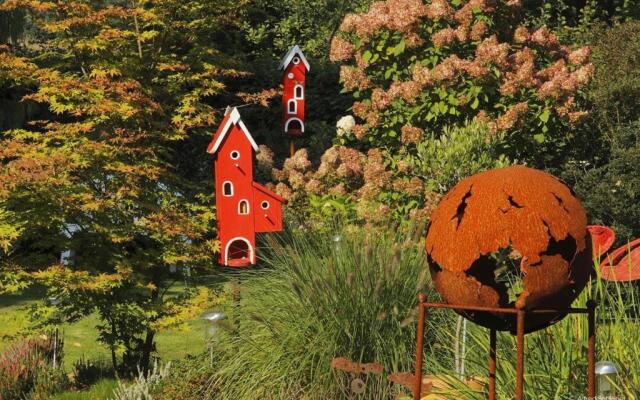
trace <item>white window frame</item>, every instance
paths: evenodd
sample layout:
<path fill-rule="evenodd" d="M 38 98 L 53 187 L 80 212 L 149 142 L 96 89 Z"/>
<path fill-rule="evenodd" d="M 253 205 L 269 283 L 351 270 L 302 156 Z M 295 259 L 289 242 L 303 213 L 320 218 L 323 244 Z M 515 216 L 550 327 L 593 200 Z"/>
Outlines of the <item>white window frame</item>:
<path fill-rule="evenodd" d="M 294 88 L 294 99 L 299 100 L 305 99 L 304 98 L 304 86 L 299 84 L 296 84 Z M 298 97 L 297 93 L 299 87 L 301 91 L 301 95 L 299 96 Z"/>
<path fill-rule="evenodd" d="M 222 195 L 225 197 L 233 197 L 234 193 L 234 186 L 232 181 L 227 181 L 224 181 L 222 185 Z M 227 183 L 229 184 L 231 189 L 231 193 L 230 194 L 226 194 L 225 191 L 225 186 Z"/>
<path fill-rule="evenodd" d="M 250 213 L 250 205 L 247 199 L 241 199 L 238 203 L 238 215 L 249 215 Z M 247 211 L 246 213 L 242 213 L 241 210 L 241 206 L 243 202 L 246 202 L 247 207 Z"/>
<path fill-rule="evenodd" d="M 290 114 L 296 114 L 297 112 L 297 101 L 294 99 L 289 99 L 287 105 L 287 113 Z M 293 111 L 291 108 L 291 104 L 293 104 Z"/>

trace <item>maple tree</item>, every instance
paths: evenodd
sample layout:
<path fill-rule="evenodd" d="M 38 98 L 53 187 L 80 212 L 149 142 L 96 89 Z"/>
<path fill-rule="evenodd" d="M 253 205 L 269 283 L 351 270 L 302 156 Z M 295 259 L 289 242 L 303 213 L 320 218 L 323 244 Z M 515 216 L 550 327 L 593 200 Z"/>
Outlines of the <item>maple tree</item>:
<path fill-rule="evenodd" d="M 41 41 L 24 47 L 0 48 L 0 86 L 28 88 L 22 102 L 35 102 L 48 108 L 40 119 L 30 121 L 25 127 L 4 132 L 0 138 L 0 260 L 4 269 L 0 277 L 0 289 L 9 290 L 24 287 L 24 282 L 44 284 L 57 304 L 41 306 L 34 315 L 45 321 L 60 320 L 73 321 L 95 311 L 100 317 L 100 340 L 110 347 L 114 366 L 121 364 L 130 369 L 147 368 L 155 348 L 154 339 L 157 331 L 178 325 L 200 313 L 210 300 L 208 289 L 185 287 L 179 294 L 167 295 L 170 286 L 197 267 L 211 266 L 218 250 L 209 167 L 203 149 L 219 113 L 217 101 L 235 96 L 227 84 L 247 76 L 237 60 L 214 47 L 229 40 L 228 28 L 237 22 L 238 4 L 230 1 L 76 1 L 7 0 L 0 5 L 0 11 L 22 10 L 28 13 Z M 65 262 L 57 257 L 64 250 L 74 250 L 76 256 Z M 264 97 L 256 94 L 255 101 L 264 101 Z"/>

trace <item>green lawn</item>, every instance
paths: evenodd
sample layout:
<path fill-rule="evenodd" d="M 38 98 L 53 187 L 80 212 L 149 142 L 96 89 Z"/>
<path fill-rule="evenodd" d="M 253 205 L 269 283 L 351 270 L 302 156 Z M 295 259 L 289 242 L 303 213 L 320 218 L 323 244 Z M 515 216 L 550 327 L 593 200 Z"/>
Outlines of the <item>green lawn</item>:
<path fill-rule="evenodd" d="M 91 315 L 73 324 L 65 324 L 60 327 L 64 335 L 65 345 L 64 350 L 65 354 L 64 361 L 68 370 L 75 361 L 83 356 L 89 359 L 103 358 L 110 359 L 109 352 L 106 347 L 97 342 L 98 333 L 95 327 L 98 322 L 97 315 Z M 0 296 L 0 353 L 18 337 L 26 331 L 29 322 L 27 316 L 29 312 L 29 307 L 42 297 L 42 290 L 32 289 L 19 294 Z M 158 353 L 163 361 L 178 359 L 190 354 L 197 354 L 206 348 L 205 334 L 207 321 L 199 320 L 189 321 L 187 331 L 172 331 L 162 332 L 157 335 L 157 345 Z"/>
<path fill-rule="evenodd" d="M 103 379 L 98 382 L 88 390 L 79 392 L 69 391 L 52 396 L 49 400 L 105 400 L 113 398 L 113 391 L 117 386 L 117 381 L 114 379 Z"/>
<path fill-rule="evenodd" d="M 97 314 L 92 314 L 72 324 L 64 324 L 58 328 L 63 332 L 64 341 L 64 367 L 67 372 L 71 372 L 74 362 L 83 357 L 87 359 L 101 359 L 110 360 L 109 349 L 97 341 L 98 335 L 96 327 L 98 323 Z M 34 288 L 12 295 L 0 295 L 0 353 L 12 343 L 28 333 L 30 307 L 43 298 L 45 292 L 41 289 Z M 156 336 L 156 341 L 158 354 L 163 362 L 179 359 L 191 354 L 198 354 L 206 348 L 206 332 L 208 321 L 200 320 L 194 320 L 187 323 L 187 330 L 177 330 L 161 332 Z M 85 391 L 67 391 L 53 396 L 51 400 L 107 400 L 112 398 L 113 390 L 117 385 L 117 381 L 113 379 L 103 379 Z M 178 291 L 180 287 L 171 288 L 170 293 Z"/>

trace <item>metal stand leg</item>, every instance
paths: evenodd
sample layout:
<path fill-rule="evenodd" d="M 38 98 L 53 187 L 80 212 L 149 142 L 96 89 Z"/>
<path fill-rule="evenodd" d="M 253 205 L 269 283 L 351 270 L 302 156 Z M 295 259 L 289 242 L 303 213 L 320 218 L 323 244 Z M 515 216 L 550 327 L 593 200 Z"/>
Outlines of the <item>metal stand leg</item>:
<path fill-rule="evenodd" d="M 516 372 L 516 387 L 515 400 L 522 400 L 523 396 L 523 386 L 524 364 L 524 329 L 525 311 L 521 310 L 517 310 L 517 349 Z"/>
<path fill-rule="evenodd" d="M 420 400 L 422 389 L 422 362 L 424 342 L 425 318 L 425 308 L 424 304 L 426 301 L 426 295 L 421 293 L 418 296 L 419 303 L 418 308 L 418 324 L 417 331 L 416 354 L 415 379 L 413 398 L 415 400 Z"/>
<path fill-rule="evenodd" d="M 490 332 L 489 361 L 488 359 L 489 377 L 489 400 L 496 400 L 496 384 L 495 380 L 496 374 L 496 351 L 497 333 L 495 329 L 491 329 Z"/>
<path fill-rule="evenodd" d="M 595 398 L 596 394 L 595 381 L 595 364 L 596 342 L 596 332 L 595 309 L 595 303 L 592 299 L 587 302 L 588 316 L 588 398 Z"/>

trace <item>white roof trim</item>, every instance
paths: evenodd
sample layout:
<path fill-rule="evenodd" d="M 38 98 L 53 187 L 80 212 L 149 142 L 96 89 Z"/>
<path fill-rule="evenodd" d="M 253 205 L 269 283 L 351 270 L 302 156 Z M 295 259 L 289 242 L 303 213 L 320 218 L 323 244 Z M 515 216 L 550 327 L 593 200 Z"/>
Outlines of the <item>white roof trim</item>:
<path fill-rule="evenodd" d="M 307 70 L 310 71 L 310 66 L 307 60 L 302 51 L 298 45 L 294 45 L 283 58 L 278 68 L 281 69 L 285 69 L 291 62 L 294 56 L 297 54 L 299 55 Z"/>
<path fill-rule="evenodd" d="M 258 146 L 250 134 L 247 128 L 241 119 L 240 114 L 235 107 L 231 109 L 228 106 L 226 112 L 225 110 L 225 115 L 231 114 L 223 128 L 220 135 L 216 141 L 212 149 L 209 153 L 211 154 L 215 154 L 219 148 L 227 134 L 232 125 L 238 125 L 241 129 L 249 141 L 255 151 L 258 151 Z"/>

